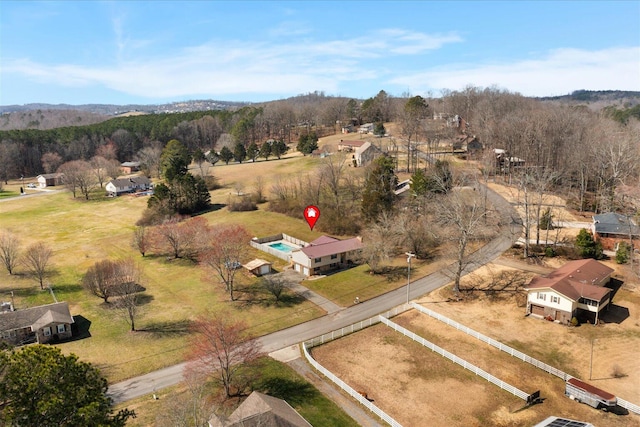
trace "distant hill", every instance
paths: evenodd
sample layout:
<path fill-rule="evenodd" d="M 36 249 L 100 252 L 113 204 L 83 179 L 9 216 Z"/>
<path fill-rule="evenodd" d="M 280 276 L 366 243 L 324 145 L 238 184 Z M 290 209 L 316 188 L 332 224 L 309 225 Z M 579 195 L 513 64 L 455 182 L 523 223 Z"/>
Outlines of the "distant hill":
<path fill-rule="evenodd" d="M 640 104 L 640 92 L 636 91 L 603 90 L 599 91 L 581 90 L 577 90 L 567 95 L 548 97 L 544 97 L 536 98 L 542 101 L 547 101 L 565 103 L 575 105 L 587 105 L 592 109 L 601 109 L 610 106 L 618 106 L 628 108 Z"/>
<path fill-rule="evenodd" d="M 21 105 L 14 105 L 0 106 L 0 130 L 29 129 L 39 129 L 43 130 L 67 126 L 80 126 L 98 123 L 117 116 L 141 114 L 179 113 L 186 112 L 236 109 L 249 104 L 248 103 L 205 100 L 193 100 L 189 101 L 145 105 L 137 104 L 121 105 L 105 104 L 87 104 L 81 105 L 36 103 Z"/>

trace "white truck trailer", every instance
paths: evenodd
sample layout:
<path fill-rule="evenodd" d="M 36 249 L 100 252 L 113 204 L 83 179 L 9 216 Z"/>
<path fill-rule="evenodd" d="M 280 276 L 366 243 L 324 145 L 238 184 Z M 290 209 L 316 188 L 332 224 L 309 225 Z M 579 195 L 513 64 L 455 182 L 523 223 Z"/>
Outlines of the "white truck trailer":
<path fill-rule="evenodd" d="M 617 406 L 617 398 L 613 395 L 575 378 L 571 378 L 566 382 L 565 395 L 573 400 L 587 404 L 597 409 L 602 409 L 607 411 L 612 410 Z"/>

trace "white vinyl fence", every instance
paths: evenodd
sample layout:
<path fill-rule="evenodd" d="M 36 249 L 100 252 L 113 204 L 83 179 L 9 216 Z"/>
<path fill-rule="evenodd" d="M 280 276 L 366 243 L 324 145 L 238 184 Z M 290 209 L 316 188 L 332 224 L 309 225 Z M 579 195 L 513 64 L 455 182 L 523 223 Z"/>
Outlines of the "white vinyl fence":
<path fill-rule="evenodd" d="M 413 308 L 465 333 L 498 349 L 539 368 L 566 381 L 573 377 L 567 373 L 527 355 L 504 344 L 467 327 L 438 313 L 412 302 L 410 304 Z M 640 407 L 617 396 L 618 405 L 636 414 L 640 414 Z"/>
<path fill-rule="evenodd" d="M 505 382 L 463 359 L 447 351 L 425 339 L 397 324 L 381 316 L 380 321 L 391 328 L 435 352 L 479 376 L 494 384 L 512 394 L 526 401 L 529 401 L 529 394 Z"/>
<path fill-rule="evenodd" d="M 392 427 L 401 427 L 403 426 L 347 384 L 313 359 L 308 350 L 311 348 L 358 331 L 380 322 L 380 318 L 395 316 L 411 308 L 406 304 L 389 311 L 382 315 L 376 316 L 371 318 L 312 339 L 304 342 L 302 346 L 304 354 L 309 363 L 344 391 Z"/>

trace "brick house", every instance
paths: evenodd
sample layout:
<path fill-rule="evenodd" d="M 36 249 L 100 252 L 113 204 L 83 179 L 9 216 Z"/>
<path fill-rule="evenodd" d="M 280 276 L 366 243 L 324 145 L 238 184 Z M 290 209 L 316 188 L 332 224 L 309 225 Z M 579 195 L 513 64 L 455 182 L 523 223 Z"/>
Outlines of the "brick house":
<path fill-rule="evenodd" d="M 60 302 L 21 310 L 0 311 L 0 338 L 8 342 L 13 345 L 21 345 L 31 343 L 41 343 L 55 342 L 71 338 L 72 334 L 71 325 L 75 322 L 69 311 L 68 303 L 64 302 Z"/>

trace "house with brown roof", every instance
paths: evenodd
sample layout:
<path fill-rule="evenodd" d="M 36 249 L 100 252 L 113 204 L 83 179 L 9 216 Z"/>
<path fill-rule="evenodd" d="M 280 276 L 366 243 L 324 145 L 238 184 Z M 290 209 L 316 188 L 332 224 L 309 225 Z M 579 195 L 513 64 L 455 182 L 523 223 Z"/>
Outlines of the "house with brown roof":
<path fill-rule="evenodd" d="M 592 230 L 595 238 L 599 239 L 602 244 L 603 249 L 610 250 L 617 250 L 619 243 L 623 241 L 629 243 L 631 239 L 634 243 L 634 247 L 638 247 L 637 241 L 640 240 L 640 228 L 631 217 L 611 212 L 593 216 Z"/>
<path fill-rule="evenodd" d="M 71 325 L 75 322 L 69 311 L 68 303 L 64 302 L 60 302 L 26 309 L 11 311 L 0 311 L 0 338 L 8 342 L 13 345 L 21 345 L 31 343 L 48 343 L 71 338 L 72 334 Z"/>
<path fill-rule="evenodd" d="M 216 416 L 214 415 L 209 421 L 209 427 L 312 427 L 310 423 L 308 422 L 284 400 L 280 399 L 255 391 L 254 390 L 247 398 L 228 418 Z"/>
<path fill-rule="evenodd" d="M 611 301 L 611 289 L 605 286 L 610 282 L 613 269 L 593 259 L 583 259 L 569 262 L 545 276 L 535 276 L 525 288 L 528 293 L 526 314 L 567 324 L 581 312 L 593 313 L 597 324 L 600 311 L 606 307 Z"/>
<path fill-rule="evenodd" d="M 328 236 L 322 236 L 311 242 L 306 246 L 291 252 L 291 261 L 294 269 L 306 276 L 311 276 L 342 268 L 353 264 L 362 248 L 362 241 L 357 237 L 345 240 L 341 240 Z"/>

